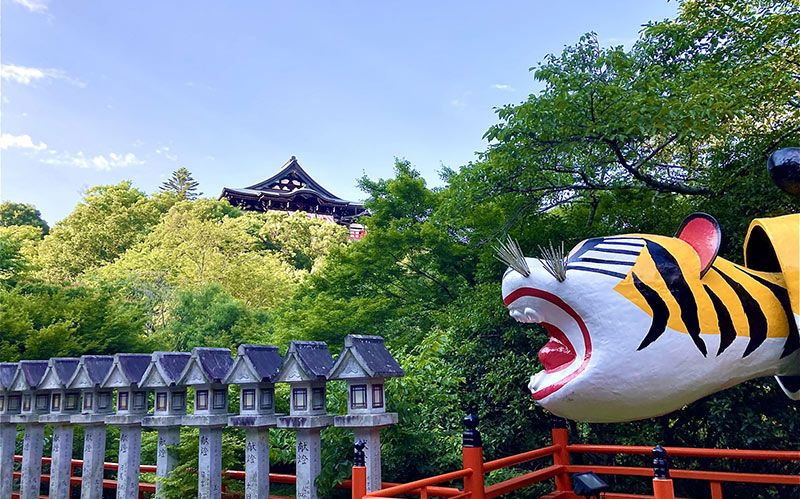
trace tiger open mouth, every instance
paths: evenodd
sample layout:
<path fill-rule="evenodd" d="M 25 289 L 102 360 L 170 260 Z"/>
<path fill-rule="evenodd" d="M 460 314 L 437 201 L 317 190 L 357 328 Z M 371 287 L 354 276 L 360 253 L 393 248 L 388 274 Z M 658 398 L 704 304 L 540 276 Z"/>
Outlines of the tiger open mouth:
<path fill-rule="evenodd" d="M 545 369 L 532 376 L 529 387 L 535 400 L 541 400 L 558 390 L 581 373 L 586 367 L 591 356 L 591 342 L 586 325 L 578 313 L 560 298 L 552 293 L 531 287 L 523 287 L 510 292 L 504 299 L 504 303 L 509 309 L 509 314 L 519 322 L 542 324 L 550 338 L 538 355 Z"/>

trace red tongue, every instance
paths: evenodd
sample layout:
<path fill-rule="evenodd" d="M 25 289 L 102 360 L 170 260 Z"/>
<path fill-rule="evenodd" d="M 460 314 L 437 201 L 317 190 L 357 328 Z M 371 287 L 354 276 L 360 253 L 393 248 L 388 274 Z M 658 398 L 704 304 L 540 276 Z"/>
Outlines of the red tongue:
<path fill-rule="evenodd" d="M 546 345 L 539 351 L 538 355 L 547 372 L 555 370 L 572 362 L 576 357 L 574 349 L 564 333 L 557 327 L 547 322 L 542 324 L 549 335 L 550 339 Z"/>

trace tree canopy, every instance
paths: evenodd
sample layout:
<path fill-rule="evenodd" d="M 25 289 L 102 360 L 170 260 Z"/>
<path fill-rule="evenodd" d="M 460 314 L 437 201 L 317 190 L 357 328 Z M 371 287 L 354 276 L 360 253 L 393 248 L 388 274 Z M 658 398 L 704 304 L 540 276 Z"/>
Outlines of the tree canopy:
<path fill-rule="evenodd" d="M 41 217 L 41 212 L 32 205 L 28 204 L 5 201 L 0 206 L 0 226 L 4 227 L 13 226 L 31 226 L 39 228 L 41 236 L 46 235 L 49 231 L 49 226 Z"/>
<path fill-rule="evenodd" d="M 164 182 L 160 187 L 161 190 L 175 195 L 182 200 L 193 200 L 204 194 L 198 191 L 199 182 L 195 181 L 188 169 L 182 167 L 173 172 L 171 178 Z"/>

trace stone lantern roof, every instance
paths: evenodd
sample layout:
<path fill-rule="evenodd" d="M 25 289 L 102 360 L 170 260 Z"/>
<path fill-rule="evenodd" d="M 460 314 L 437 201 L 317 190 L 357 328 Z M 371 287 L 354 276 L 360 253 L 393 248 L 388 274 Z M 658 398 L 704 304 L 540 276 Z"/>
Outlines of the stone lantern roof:
<path fill-rule="evenodd" d="M 138 384 L 142 380 L 142 376 L 150 365 L 152 357 L 150 354 L 133 354 L 119 353 L 114 356 L 113 364 L 108 374 L 103 382 L 103 387 L 114 388 L 123 388 Z"/>
<path fill-rule="evenodd" d="M 277 380 L 283 382 L 312 381 L 326 381 L 329 372 L 334 363 L 326 343 L 318 341 L 293 341 L 289 343 L 289 348 Z"/>
<path fill-rule="evenodd" d="M 51 358 L 48 362 L 48 366 L 40 384 L 40 388 L 51 389 L 65 389 L 74 375 L 79 365 L 80 359 L 76 358 Z"/>
<path fill-rule="evenodd" d="M 190 358 L 184 369 L 180 379 L 181 382 L 187 385 L 210 384 L 222 383 L 234 362 L 229 349 L 225 348 L 211 348 L 195 347 L 192 351 Z"/>
<path fill-rule="evenodd" d="M 180 379 L 185 367 L 190 359 L 191 354 L 186 352 L 159 352 L 152 353 L 150 364 L 142 375 L 140 386 L 145 387 L 175 386 Z"/>
<path fill-rule="evenodd" d="M 9 390 L 12 382 L 18 369 L 18 363 L 0 363 L 0 391 L 5 391 Z"/>
<path fill-rule="evenodd" d="M 24 360 L 19 362 L 17 371 L 9 386 L 9 390 L 18 391 L 37 389 L 42 380 L 48 365 L 48 361 L 30 360 Z"/>
<path fill-rule="evenodd" d="M 99 388 L 113 365 L 113 357 L 100 355 L 85 355 L 80 358 L 78 367 L 68 385 L 69 388 Z"/>
<path fill-rule="evenodd" d="M 276 346 L 268 345 L 257 345 L 243 344 L 238 347 L 238 354 L 230 371 L 226 376 L 223 382 L 227 384 L 266 383 L 274 383 L 281 368 L 282 360 Z"/>
<path fill-rule="evenodd" d="M 404 376 L 405 372 L 385 346 L 383 338 L 378 336 L 348 335 L 345 340 L 343 349 L 331 370 L 328 379 L 332 380 L 360 378 L 379 378 L 400 377 Z"/>

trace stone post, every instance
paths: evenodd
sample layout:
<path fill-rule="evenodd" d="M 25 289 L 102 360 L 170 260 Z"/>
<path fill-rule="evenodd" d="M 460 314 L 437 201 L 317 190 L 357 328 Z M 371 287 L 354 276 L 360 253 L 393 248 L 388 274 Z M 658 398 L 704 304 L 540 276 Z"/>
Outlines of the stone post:
<path fill-rule="evenodd" d="M 335 426 L 353 429 L 356 441 L 364 442 L 367 492 L 376 491 L 382 489 L 380 430 L 397 422 L 398 414 L 385 412 L 385 378 L 404 376 L 404 371 L 392 356 L 384 344 L 383 338 L 377 336 L 347 335 L 345 340 L 343 349 L 328 376 L 328 380 L 346 380 L 348 396 L 348 415 L 335 417 Z"/>
<path fill-rule="evenodd" d="M 21 407 L 20 413 L 11 417 L 10 422 L 24 425 L 23 458 L 21 470 L 20 499 L 37 499 L 40 495 L 43 441 L 44 437 L 44 424 L 39 421 L 40 416 L 48 413 L 50 406 L 50 396 L 48 392 L 37 389 L 44 375 L 48 365 L 47 361 L 21 361 L 17 371 L 10 385 L 10 390 L 22 392 Z"/>
<path fill-rule="evenodd" d="M 361 441 L 366 444 L 364 448 L 366 473 L 367 473 L 367 492 L 381 490 L 382 471 L 381 473 L 381 456 L 380 427 L 358 427 L 354 429 L 354 436 L 356 441 Z"/>
<path fill-rule="evenodd" d="M 14 455 L 16 440 L 16 425 L 4 422 L 0 422 L 0 493 L 0 497 L 4 498 L 11 497 L 13 480 Z M 1 421 L 8 416 L 0 416 Z"/>
<path fill-rule="evenodd" d="M 68 384 L 67 388 L 71 390 L 77 389 L 81 390 L 81 413 L 70 417 L 70 423 L 85 425 L 81 494 L 81 499 L 102 499 L 103 495 L 104 462 L 105 458 L 106 436 L 105 417 L 113 412 L 113 392 L 101 385 L 113 366 L 113 356 L 106 356 L 85 355 L 80 358 L 77 370 Z"/>
<path fill-rule="evenodd" d="M 71 485 L 70 481 L 72 468 L 71 463 L 72 455 L 74 427 L 71 423 L 71 416 L 78 412 L 79 391 L 75 390 L 68 391 L 67 386 L 76 372 L 79 365 L 79 358 L 51 358 L 48 362 L 48 366 L 39 388 L 51 390 L 50 397 L 50 413 L 40 416 L 39 421 L 53 426 L 53 433 L 50 475 L 49 496 L 55 498 L 66 498 L 71 497 Z"/>
<path fill-rule="evenodd" d="M 177 450 L 173 448 L 180 443 L 180 428 L 183 417 L 186 413 L 186 387 L 177 385 L 181 375 L 190 358 L 190 354 L 183 352 L 154 352 L 151 357 L 150 364 L 142 375 L 139 387 L 143 389 L 154 389 L 154 403 L 153 413 L 143 418 L 142 422 L 144 426 L 157 428 L 158 432 L 157 461 L 157 478 L 164 478 L 173 470 L 177 463 Z M 163 485 L 157 479 L 156 488 L 156 498 L 164 498 Z"/>
<path fill-rule="evenodd" d="M 0 498 L 11 498 L 13 479 L 14 456 L 16 441 L 16 424 L 11 423 L 11 416 L 20 412 L 21 406 L 21 395 L 8 391 L 18 369 L 18 363 L 0 363 Z"/>
<path fill-rule="evenodd" d="M 116 413 L 106 417 L 105 423 L 120 427 L 117 499 L 137 499 L 139 495 L 139 487 L 142 421 L 147 411 L 147 391 L 138 387 L 142 376 L 151 363 L 151 354 L 116 354 L 111 368 L 102 384 L 103 388 L 117 389 L 117 402 Z"/>
<path fill-rule="evenodd" d="M 178 462 L 178 453 L 176 448 L 180 442 L 180 426 L 165 426 L 163 427 L 158 427 L 157 456 L 157 477 L 165 477 L 174 469 Z M 163 486 L 157 482 L 156 489 L 156 497 L 163 497 Z"/>
<path fill-rule="evenodd" d="M 277 418 L 277 427 L 296 430 L 296 499 L 317 499 L 317 492 L 315 481 L 320 472 L 321 451 L 320 430 L 332 424 L 334 417 L 326 413 L 326 378 L 334 363 L 326 344 L 322 342 L 311 342 L 291 341 L 276 381 L 290 383 L 290 415 Z"/>
<path fill-rule="evenodd" d="M 321 427 L 315 428 L 302 428 L 296 430 L 296 440 L 297 444 L 296 453 L 296 495 L 297 499 L 317 499 L 317 489 L 315 485 L 315 480 L 319 476 L 321 469 L 321 439 L 320 437 Z"/>
<path fill-rule="evenodd" d="M 194 387 L 195 393 L 193 414 L 184 416 L 182 420 L 183 425 L 199 427 L 198 499 L 221 499 L 222 483 L 221 485 L 222 427 L 227 426 L 229 415 L 227 411 L 228 407 L 227 386 L 223 382 L 233 364 L 230 350 L 225 348 L 194 348 L 178 383 Z"/>
<path fill-rule="evenodd" d="M 222 425 L 216 426 L 202 426 L 199 430 L 199 453 L 198 494 L 198 499 L 217 499 L 221 497 L 221 475 L 222 471 L 221 467 L 222 449 Z"/>
<path fill-rule="evenodd" d="M 270 468 L 269 445 L 269 426 L 259 427 L 245 428 L 246 440 L 245 469 L 246 474 L 245 493 L 245 499 L 268 499 L 270 487 L 269 476 Z"/>
<path fill-rule="evenodd" d="M 67 498 L 71 497 L 70 492 L 71 462 L 72 458 L 74 427 L 70 424 L 55 424 L 53 428 L 52 450 L 51 457 L 49 496 L 55 498 Z"/>
<path fill-rule="evenodd" d="M 102 483 L 104 475 L 104 462 L 106 438 L 106 426 L 101 423 L 85 424 L 81 495 L 81 499 L 102 499 L 103 495 Z"/>
<path fill-rule="evenodd" d="M 134 423 L 136 424 L 120 425 L 119 458 L 117 497 L 119 499 L 137 499 L 139 496 L 139 482 L 141 451 L 141 436 L 142 428 L 140 423 Z"/>
<path fill-rule="evenodd" d="M 25 430 L 23 444 L 23 458 L 21 471 L 20 490 L 20 499 L 38 499 L 40 495 L 41 479 L 42 458 L 44 434 L 44 425 L 37 423 L 29 423 L 25 425 Z"/>
<path fill-rule="evenodd" d="M 240 388 L 240 414 L 229 419 L 229 424 L 234 427 L 244 428 L 246 436 L 245 471 L 245 499 L 268 499 L 270 490 L 269 475 L 270 462 L 269 457 L 269 428 L 276 426 L 276 415 L 274 411 L 274 382 L 281 367 L 282 360 L 276 346 L 264 345 L 246 345 L 239 345 L 238 354 L 230 371 L 224 380 L 225 384 L 238 384 Z"/>

